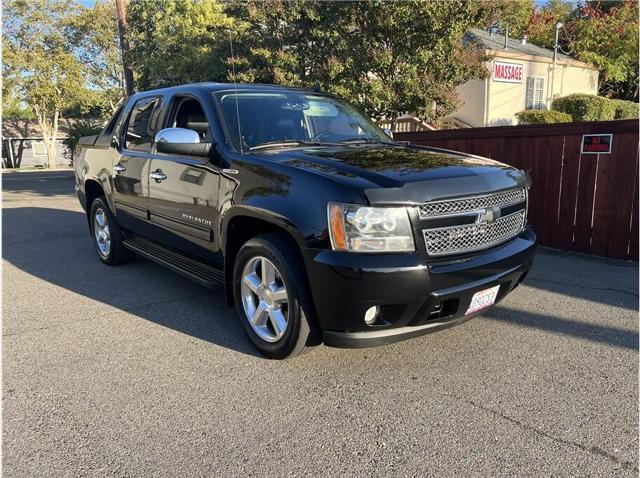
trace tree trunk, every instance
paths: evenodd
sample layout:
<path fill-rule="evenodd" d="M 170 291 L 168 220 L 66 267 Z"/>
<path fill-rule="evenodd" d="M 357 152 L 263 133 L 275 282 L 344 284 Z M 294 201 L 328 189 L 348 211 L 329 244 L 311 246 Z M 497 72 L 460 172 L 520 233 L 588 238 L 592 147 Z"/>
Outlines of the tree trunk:
<path fill-rule="evenodd" d="M 58 125 L 59 111 L 55 111 L 53 117 L 52 121 L 48 121 L 44 113 L 39 108 L 34 107 L 40 128 L 41 128 L 43 139 L 48 161 L 48 168 L 53 169 L 57 168 L 56 153 L 56 141 L 58 129 Z"/>
<path fill-rule="evenodd" d="M 118 28 L 120 43 L 122 61 L 124 77 L 126 95 L 130 96 L 134 94 L 134 87 L 133 70 L 128 57 L 129 44 L 128 42 L 126 16 L 126 8 L 124 0 L 116 0 L 116 11 L 118 23 Z"/>

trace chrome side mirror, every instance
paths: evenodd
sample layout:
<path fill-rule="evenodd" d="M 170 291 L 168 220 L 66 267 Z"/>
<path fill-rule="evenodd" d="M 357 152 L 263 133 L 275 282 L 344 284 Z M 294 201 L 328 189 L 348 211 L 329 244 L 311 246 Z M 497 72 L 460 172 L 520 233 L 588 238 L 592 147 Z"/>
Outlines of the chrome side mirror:
<path fill-rule="evenodd" d="M 158 132 L 155 137 L 155 143 L 157 151 L 162 153 L 187 155 L 196 156 L 208 156 L 212 143 L 201 143 L 199 134 L 194 130 L 183 128 L 167 128 Z"/>
<path fill-rule="evenodd" d="M 393 138 L 393 133 L 391 129 L 389 128 L 384 128 L 383 130 L 387 136 L 389 136 L 392 140 Z"/>

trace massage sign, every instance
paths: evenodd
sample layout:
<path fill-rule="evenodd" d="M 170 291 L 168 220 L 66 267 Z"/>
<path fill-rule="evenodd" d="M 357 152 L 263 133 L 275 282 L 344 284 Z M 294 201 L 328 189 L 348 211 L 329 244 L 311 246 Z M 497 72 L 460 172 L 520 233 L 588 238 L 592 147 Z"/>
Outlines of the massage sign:
<path fill-rule="evenodd" d="M 495 81 L 513 83 L 522 83 L 523 73 L 523 65 L 521 64 L 502 62 L 495 62 L 493 69 L 493 80 Z"/>

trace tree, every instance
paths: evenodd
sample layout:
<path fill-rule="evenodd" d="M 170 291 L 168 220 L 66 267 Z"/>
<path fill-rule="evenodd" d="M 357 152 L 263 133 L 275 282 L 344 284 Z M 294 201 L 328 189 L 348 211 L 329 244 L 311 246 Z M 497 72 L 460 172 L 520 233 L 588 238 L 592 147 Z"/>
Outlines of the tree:
<path fill-rule="evenodd" d="M 554 48 L 556 25 L 559 21 L 564 24 L 559 36 L 560 47 L 578 59 L 595 66 L 600 72 L 599 94 L 615 98 L 638 101 L 638 3 L 634 0 L 615 1 L 595 0 L 576 5 L 572 2 L 560 0 L 550 0 L 547 4 L 535 11 L 531 18 L 527 31 L 531 43 L 548 48 Z"/>
<path fill-rule="evenodd" d="M 63 32 L 64 23 L 70 11 L 68 2 L 49 0 L 30 1 L 24 0 L 12 0 L 3 3 L 4 17 L 4 51 L 3 73 L 14 86 L 14 93 L 31 108 L 43 133 L 43 140 L 50 167 L 56 168 L 56 153 L 55 140 L 57 136 L 60 111 L 78 99 L 83 87 L 81 64 L 70 50 Z"/>
<path fill-rule="evenodd" d="M 359 106 L 372 118 L 395 117 L 407 111 L 415 111 L 422 119 L 433 120 L 454 110 L 457 105 L 455 87 L 469 80 L 486 74 L 482 58 L 463 45 L 461 40 L 467 28 L 478 24 L 486 15 L 481 2 L 428 0 L 409 2 L 323 2 L 319 1 L 253 2 L 232 4 L 228 11 L 245 24 L 239 44 L 238 77 L 244 81 L 270 82 L 298 86 L 318 87 L 338 95 Z"/>
<path fill-rule="evenodd" d="M 508 26 L 509 36 L 515 38 L 521 37 L 527 31 L 527 27 L 534 10 L 534 0 L 483 0 L 482 9 L 484 12 L 484 18 L 481 25 L 486 28 L 497 28 L 501 33 L 505 34 Z"/>
<path fill-rule="evenodd" d="M 634 0 L 626 0 L 604 10 L 596 3 L 580 7 L 575 22 L 568 28 L 569 38 L 569 45 L 572 51 L 580 60 L 593 64 L 600 72 L 600 81 L 599 90 L 600 94 L 617 98 L 638 101 L 639 66 L 638 39 L 638 3 Z"/>
<path fill-rule="evenodd" d="M 64 29 L 68 44 L 83 67 L 83 74 L 87 90 L 82 96 L 80 103 L 74 106 L 76 112 L 82 114 L 90 112 L 92 116 L 107 117 L 113 112 L 117 104 L 125 95 L 123 68 L 118 43 L 118 34 L 116 14 L 112 0 L 97 0 L 90 8 L 80 4 L 76 6 L 75 13 L 67 17 L 64 24 Z"/>
<path fill-rule="evenodd" d="M 130 61 L 137 76 L 135 82 L 141 90 L 190 82 L 211 81 L 220 81 L 227 78 L 227 59 L 229 55 L 229 39 L 233 29 L 233 19 L 226 15 L 222 3 L 213 0 L 204 2 L 193 0 L 159 0 L 152 2 L 140 0 L 132 0 L 127 7 Z"/>
<path fill-rule="evenodd" d="M 526 32 L 531 43 L 546 48 L 553 48 L 555 44 L 555 40 L 556 26 L 558 22 L 568 24 L 571 20 L 574 13 L 574 6 L 569 2 L 562 0 L 551 0 L 540 9 L 537 9 L 532 15 Z M 566 49 L 568 48 L 566 36 L 562 34 L 559 39 L 562 47 Z"/>

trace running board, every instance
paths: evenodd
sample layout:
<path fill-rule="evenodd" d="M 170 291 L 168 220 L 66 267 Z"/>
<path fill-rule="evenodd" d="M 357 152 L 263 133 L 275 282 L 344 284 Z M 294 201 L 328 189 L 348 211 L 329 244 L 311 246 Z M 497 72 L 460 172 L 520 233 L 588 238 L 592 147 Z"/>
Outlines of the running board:
<path fill-rule="evenodd" d="M 144 257 L 160 264 L 197 282 L 203 286 L 212 288 L 224 283 L 224 273 L 220 270 L 184 256 L 183 255 L 167 249 L 153 242 L 138 236 L 131 236 L 124 240 L 124 246 L 128 249 Z"/>

